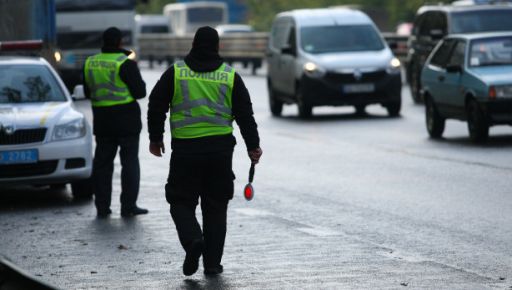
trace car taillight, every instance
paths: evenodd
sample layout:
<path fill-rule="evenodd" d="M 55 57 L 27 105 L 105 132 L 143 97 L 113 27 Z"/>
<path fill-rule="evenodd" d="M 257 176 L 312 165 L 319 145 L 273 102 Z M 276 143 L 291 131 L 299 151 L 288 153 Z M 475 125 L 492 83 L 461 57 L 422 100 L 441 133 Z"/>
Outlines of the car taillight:
<path fill-rule="evenodd" d="M 489 89 L 489 94 L 488 94 L 490 99 L 494 99 L 492 100 L 496 99 L 497 93 L 496 95 L 496 90 L 494 86 L 491 86 Z"/>
<path fill-rule="evenodd" d="M 43 46 L 43 41 L 41 40 L 28 40 L 24 41 L 4 41 L 0 42 L 0 51 L 18 51 L 37 50 L 41 50 Z"/>

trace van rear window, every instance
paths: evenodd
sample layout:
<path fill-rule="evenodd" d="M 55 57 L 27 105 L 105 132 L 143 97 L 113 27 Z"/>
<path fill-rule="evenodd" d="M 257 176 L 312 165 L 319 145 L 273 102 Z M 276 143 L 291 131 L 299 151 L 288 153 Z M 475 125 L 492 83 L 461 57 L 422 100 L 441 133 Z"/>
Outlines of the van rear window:
<path fill-rule="evenodd" d="M 376 51 L 384 49 L 384 45 L 381 38 L 375 28 L 371 25 L 340 25 L 336 26 L 323 26 L 303 27 L 300 32 L 301 40 L 301 46 L 304 51 L 314 54 L 336 52 L 370 51 Z"/>

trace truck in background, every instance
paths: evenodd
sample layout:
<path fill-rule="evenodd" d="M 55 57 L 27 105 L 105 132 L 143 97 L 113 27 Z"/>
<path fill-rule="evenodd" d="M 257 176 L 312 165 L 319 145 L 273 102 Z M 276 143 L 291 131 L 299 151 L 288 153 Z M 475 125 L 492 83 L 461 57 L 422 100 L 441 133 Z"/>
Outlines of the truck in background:
<path fill-rule="evenodd" d="M 16 54 L 36 54 L 45 58 L 52 66 L 56 67 L 61 58 L 60 54 L 56 49 L 56 31 L 55 8 L 55 0 L 40 0 L 36 1 L 30 0 L 2 0 L 0 3 L 0 41 L 4 43 L 9 42 L 16 47 Z M 26 52 L 22 48 L 27 45 L 29 46 Z M 34 45 L 39 47 L 34 51 Z M 5 53 L 13 53 L 11 50 Z"/>
<path fill-rule="evenodd" d="M 99 52 L 102 45 L 102 34 L 105 29 L 112 26 L 118 27 L 121 31 L 123 35 L 122 43 L 125 48 L 133 49 L 135 45 L 134 41 L 135 19 L 135 0 L 117 0 L 113 1 L 95 0 L 55 0 L 57 13 L 56 17 L 57 39 L 57 44 L 62 55 L 62 59 L 58 64 L 58 70 L 68 89 L 72 89 L 76 85 L 82 83 L 82 70 L 86 58 Z M 130 56 L 134 57 L 134 53 Z"/>
<path fill-rule="evenodd" d="M 163 14 L 169 18 L 173 34 L 140 34 L 138 38 L 139 53 L 145 56 L 150 60 L 159 60 L 164 59 L 171 63 L 176 59 L 183 59 L 189 51 L 191 47 L 194 34 L 197 29 L 202 26 L 209 26 L 214 27 L 227 24 L 229 16 L 227 5 L 222 2 L 211 2 L 201 1 L 197 2 L 170 4 L 166 5 L 163 10 Z M 228 64 L 237 62 L 241 63 L 247 68 L 251 63 L 253 75 L 262 64 L 266 50 L 268 37 L 268 33 L 260 32 L 239 32 L 235 33 L 228 33 L 220 35 L 220 54 Z M 152 67 L 152 61 L 150 61 L 150 67 Z"/>

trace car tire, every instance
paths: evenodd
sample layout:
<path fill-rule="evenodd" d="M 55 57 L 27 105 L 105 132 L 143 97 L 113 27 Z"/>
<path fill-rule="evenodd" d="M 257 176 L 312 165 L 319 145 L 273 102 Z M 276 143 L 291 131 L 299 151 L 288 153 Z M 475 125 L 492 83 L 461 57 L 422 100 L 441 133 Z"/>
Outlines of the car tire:
<path fill-rule="evenodd" d="M 366 109 L 366 105 L 355 105 L 355 110 L 356 110 L 355 114 L 359 116 L 362 116 L 366 114 L 365 107 Z"/>
<path fill-rule="evenodd" d="M 270 82 L 268 84 L 269 104 L 270 110 L 273 116 L 277 117 L 281 116 L 283 107 L 283 102 L 277 99 L 276 93 L 272 86 Z"/>
<path fill-rule="evenodd" d="M 65 189 L 66 187 L 66 183 L 59 183 L 57 184 L 53 184 L 49 185 L 50 189 L 56 191 L 61 191 Z"/>
<path fill-rule="evenodd" d="M 305 119 L 311 118 L 312 116 L 312 106 L 306 103 L 301 89 L 299 88 L 301 87 L 297 87 L 296 93 L 297 95 L 297 101 L 299 117 Z"/>
<path fill-rule="evenodd" d="M 416 63 L 412 63 L 411 67 L 410 88 L 413 101 L 417 104 L 422 103 L 421 90 L 420 77 L 421 73 L 421 69 Z"/>
<path fill-rule="evenodd" d="M 72 194 L 75 199 L 79 199 L 82 200 L 87 199 L 91 199 L 93 195 L 93 184 L 91 178 L 86 179 L 77 181 L 71 183 Z"/>
<path fill-rule="evenodd" d="M 385 104 L 385 107 L 390 117 L 397 117 L 400 115 L 401 107 L 401 101 L 399 98 L 399 100 Z"/>
<path fill-rule="evenodd" d="M 471 140 L 476 143 L 481 143 L 485 142 L 488 138 L 489 134 L 489 124 L 485 115 L 481 109 L 478 103 L 474 100 L 470 100 L 467 104 L 466 108 L 467 114 L 468 129 Z"/>
<path fill-rule="evenodd" d="M 436 107 L 432 98 L 427 96 L 425 99 L 425 107 L 426 125 L 428 133 L 431 138 L 437 139 L 441 138 L 445 128 L 445 120 L 439 113 Z"/>

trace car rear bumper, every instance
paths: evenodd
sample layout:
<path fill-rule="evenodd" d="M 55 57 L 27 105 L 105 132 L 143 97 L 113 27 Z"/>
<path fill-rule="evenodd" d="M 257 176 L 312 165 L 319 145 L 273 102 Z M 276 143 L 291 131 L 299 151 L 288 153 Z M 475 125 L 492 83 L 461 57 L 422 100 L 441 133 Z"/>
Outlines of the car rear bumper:
<path fill-rule="evenodd" d="M 11 185 L 22 184 L 44 184 L 65 183 L 90 177 L 92 170 L 92 137 L 86 134 L 86 137 L 77 139 L 61 141 L 31 144 L 9 145 L 10 146 L 0 145 L 0 151 L 31 149 L 37 149 L 38 153 L 38 162 L 27 164 L 4 164 L 0 165 L 0 184 L 7 184 Z"/>
<path fill-rule="evenodd" d="M 351 75 L 345 74 L 328 73 L 323 78 L 312 78 L 304 75 L 301 81 L 301 88 L 304 99 L 304 102 L 312 106 L 316 106 L 327 105 L 332 106 L 355 105 L 365 105 L 378 103 L 382 104 L 400 100 L 401 94 L 401 73 L 388 74 L 384 70 L 369 77 L 364 77 L 357 82 Z M 374 88 L 373 92 L 348 93 L 343 90 L 345 85 L 356 85 L 358 84 L 372 84 Z"/>

